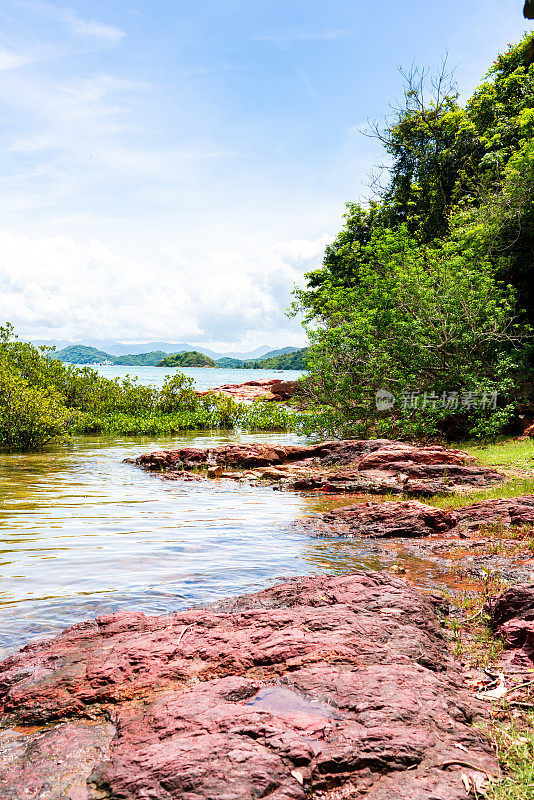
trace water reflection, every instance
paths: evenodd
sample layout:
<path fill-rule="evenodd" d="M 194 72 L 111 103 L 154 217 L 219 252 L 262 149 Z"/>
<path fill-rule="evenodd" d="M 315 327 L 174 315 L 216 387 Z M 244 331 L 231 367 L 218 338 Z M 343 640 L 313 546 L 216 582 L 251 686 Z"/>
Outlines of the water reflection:
<path fill-rule="evenodd" d="M 150 613 L 161 613 L 260 588 L 291 575 L 318 573 L 336 574 L 362 568 L 375 569 L 390 565 L 397 557 L 396 551 L 366 542 L 314 539 L 291 523 L 299 517 L 356 499 L 272 491 L 271 487 L 253 487 L 229 481 L 169 482 L 120 462 L 126 457 L 167 446 L 210 446 L 238 440 L 295 443 L 302 440 L 292 434 L 193 434 L 156 441 L 150 438 L 84 438 L 31 455 L 0 454 L 1 497 L 0 518 L 0 655 L 34 638 L 51 635 L 76 622 L 126 607 Z"/>
<path fill-rule="evenodd" d="M 207 446 L 235 440 L 235 435 L 197 435 L 166 440 L 84 438 L 37 455 L 1 454 L 0 459 L 2 498 L 0 513 L 0 556 L 2 581 L 0 595 L 0 646 L 8 649 L 33 637 L 51 634 L 81 619 L 127 606 L 150 612 L 168 610 L 265 585 L 270 580 L 300 571 L 297 564 L 304 537 L 288 532 L 284 537 L 273 537 L 273 526 L 286 524 L 301 512 L 302 500 L 297 495 L 274 493 L 268 488 L 254 489 L 229 482 L 170 483 L 121 462 L 125 457 L 158 447 L 188 444 Z M 246 436 L 264 442 L 268 435 Z M 275 438 L 294 441 L 295 437 L 280 436 Z"/>

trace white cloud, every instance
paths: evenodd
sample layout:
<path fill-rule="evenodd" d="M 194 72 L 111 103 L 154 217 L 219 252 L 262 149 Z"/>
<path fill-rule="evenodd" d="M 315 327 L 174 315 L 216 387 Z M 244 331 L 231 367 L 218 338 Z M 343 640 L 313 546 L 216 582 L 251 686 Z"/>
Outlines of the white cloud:
<path fill-rule="evenodd" d="M 295 240 L 246 253 L 238 251 L 183 251 L 174 247 L 167 247 L 154 254 L 150 261 L 131 260 L 115 253 L 97 240 L 82 245 L 66 235 L 37 240 L 2 232 L 0 238 L 0 322 L 11 321 L 21 336 L 29 338 L 59 338 L 74 339 L 114 338 L 136 341 L 151 339 L 184 340 L 220 347 L 227 344 L 245 349 L 266 342 L 274 346 L 305 342 L 298 322 L 285 317 L 294 284 L 301 281 L 303 273 L 319 263 L 329 236 L 323 236 L 315 240 Z"/>
<path fill-rule="evenodd" d="M 8 70 L 17 68 L 31 62 L 31 56 L 16 52 L 15 50 L 7 48 L 0 48 L 0 71 Z"/>
<path fill-rule="evenodd" d="M 125 36 L 125 32 L 119 29 L 97 22 L 84 20 L 78 17 L 71 11 L 66 11 L 57 17 L 66 24 L 78 35 L 93 37 L 113 43 L 120 41 Z"/>
<path fill-rule="evenodd" d="M 64 25 L 76 36 L 92 38 L 111 44 L 117 43 L 125 36 L 125 32 L 115 27 L 104 24 L 94 20 L 86 20 L 77 15 L 72 9 L 61 7 L 39 0 L 21 0 L 14 4 L 33 12 L 53 19 Z"/>

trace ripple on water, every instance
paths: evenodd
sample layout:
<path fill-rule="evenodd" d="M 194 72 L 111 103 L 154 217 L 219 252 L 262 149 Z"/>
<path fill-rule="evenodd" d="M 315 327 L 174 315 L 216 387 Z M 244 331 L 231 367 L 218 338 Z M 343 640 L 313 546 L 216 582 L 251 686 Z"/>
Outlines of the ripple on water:
<path fill-rule="evenodd" d="M 262 588 L 285 577 L 315 573 L 335 574 L 361 568 L 377 569 L 393 560 L 395 555 L 381 554 L 368 543 L 313 539 L 290 523 L 320 508 L 317 496 L 273 491 L 270 487 L 253 487 L 231 481 L 168 482 L 122 462 L 124 458 L 161 447 L 212 446 L 238 440 L 291 443 L 304 441 L 295 435 L 271 434 L 195 434 L 169 439 L 84 437 L 38 454 L 1 454 L 0 559 L 0 655 L 16 648 L 32 639 L 52 635 L 73 623 L 128 607 L 147 613 L 163 613 Z"/>

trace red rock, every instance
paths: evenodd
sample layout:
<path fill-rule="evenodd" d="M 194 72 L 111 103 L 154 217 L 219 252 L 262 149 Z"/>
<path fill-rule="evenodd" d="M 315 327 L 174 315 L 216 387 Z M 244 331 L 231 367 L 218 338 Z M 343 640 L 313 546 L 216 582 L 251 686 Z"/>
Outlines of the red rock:
<path fill-rule="evenodd" d="M 50 728 L 45 728 L 30 735 L 25 729 L 0 731 L 0 799 L 5 800 L 76 800 L 89 800 L 87 782 L 94 767 L 108 756 L 110 743 L 116 732 L 115 726 L 105 721 L 90 723 L 86 721 L 74 722 L 67 721 Z"/>
<path fill-rule="evenodd" d="M 449 657 L 442 628 L 433 611 L 433 601 L 397 577 L 380 573 L 358 573 L 342 577 L 296 579 L 255 594 L 162 618 L 122 612 L 72 627 L 53 640 L 28 646 L 0 666 L 3 723 L 50 723 L 42 732 L 26 728 L 25 743 L 15 754 L 0 754 L 0 769 L 16 765 L 8 784 L 0 790 L 0 800 L 20 798 L 120 798 L 124 800 L 246 800 L 265 796 L 275 800 L 303 800 L 309 793 L 353 786 L 365 787 L 369 798 L 431 797 L 464 800 L 461 763 L 442 769 L 446 761 L 468 761 L 479 772 L 497 773 L 498 768 L 487 741 L 470 723 L 482 707 L 462 688 L 461 677 Z M 73 795 L 64 786 L 70 766 L 62 766 L 79 752 L 84 762 Z M 94 746 L 97 726 L 103 751 Z M 115 734 L 110 742 L 109 722 Z M 13 728 L 4 735 L 18 736 Z"/>
<path fill-rule="evenodd" d="M 457 524 L 471 528 L 479 528 L 485 525 L 496 524 L 511 526 L 534 525 L 534 495 L 526 495 L 509 499 L 495 499 L 478 502 L 472 505 L 455 510 L 454 514 Z"/>
<path fill-rule="evenodd" d="M 268 400 L 282 400 L 289 396 L 286 392 L 276 392 L 274 391 L 278 385 L 285 383 L 282 379 L 265 379 L 261 380 L 252 380 L 237 384 L 229 384 L 203 391 L 199 391 L 195 394 L 199 396 L 204 396 L 215 393 L 224 395 L 233 399 L 240 401 L 248 401 L 257 399 Z"/>
<path fill-rule="evenodd" d="M 464 463 L 473 461 L 472 457 L 460 450 L 448 450 L 442 447 L 417 447 L 387 440 L 343 440 L 336 442 L 324 442 L 316 445 L 295 447 L 243 443 L 202 450 L 189 448 L 146 454 L 130 462 L 149 470 L 165 471 L 178 477 L 183 471 L 203 465 L 212 466 L 219 465 L 233 470 L 299 464 L 298 472 L 290 470 L 265 473 L 264 478 L 281 482 L 285 488 L 302 489 L 316 489 L 335 492 L 383 494 L 389 493 L 416 496 L 429 496 L 433 494 L 451 494 L 460 486 L 482 487 L 503 481 L 503 474 L 479 465 Z M 335 472 L 332 468 L 338 465 L 350 465 L 350 469 Z M 234 478 L 250 477 L 236 472 Z"/>
<path fill-rule="evenodd" d="M 277 395 L 283 396 L 283 399 L 288 399 L 297 395 L 299 391 L 299 385 L 298 381 L 294 380 L 295 381 L 281 381 L 277 382 L 272 385 L 271 390 L 272 394 Z"/>
<path fill-rule="evenodd" d="M 504 665 L 518 669 L 532 670 L 534 666 L 534 584 L 519 584 L 511 587 L 496 597 L 490 598 L 484 606 L 484 610 L 489 614 L 493 629 L 499 632 L 505 642 L 505 650 L 501 659 Z"/>
<path fill-rule="evenodd" d="M 534 621 L 534 585 L 530 584 L 521 584 L 512 586 L 496 597 L 490 598 L 484 606 L 484 610 L 489 614 L 493 628 L 495 629 L 512 619 L 521 619 L 529 621 Z"/>
<path fill-rule="evenodd" d="M 387 469 L 392 465 L 399 463 L 438 465 L 448 464 L 453 465 L 466 465 L 475 463 L 476 459 L 465 451 L 445 448 L 441 446 L 413 446 L 401 443 L 392 443 L 363 457 L 360 461 L 358 466 L 359 470 L 376 469 Z"/>
<path fill-rule="evenodd" d="M 454 527 L 454 517 L 440 508 L 429 506 L 417 501 L 410 501 L 387 501 L 382 503 L 366 502 L 337 508 L 329 512 L 318 515 L 306 521 L 310 525 L 317 528 L 317 533 L 323 534 L 325 523 L 329 534 L 340 535 L 355 534 L 359 536 L 373 538 L 412 537 L 427 536 L 434 533 L 444 533 Z"/>

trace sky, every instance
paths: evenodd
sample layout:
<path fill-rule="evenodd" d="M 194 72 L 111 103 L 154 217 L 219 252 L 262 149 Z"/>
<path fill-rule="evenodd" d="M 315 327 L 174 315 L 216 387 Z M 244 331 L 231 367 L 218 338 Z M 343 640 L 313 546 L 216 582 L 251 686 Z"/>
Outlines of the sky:
<path fill-rule="evenodd" d="M 302 285 L 305 272 L 320 265 L 324 248 L 340 230 L 345 202 L 370 198 L 370 173 L 381 157 L 378 142 L 363 135 L 370 121 L 382 119 L 403 93 L 398 68 L 414 63 L 435 70 L 446 53 L 463 96 L 468 97 L 498 53 L 532 27 L 522 16 L 522 0 L 381 1 L 333 0 L 102 0 L 62 4 L 33 0 L 0 0 L 0 321 L 10 321 L 23 339 L 112 339 L 129 342 L 157 340 L 194 342 L 217 350 L 305 344 L 300 321 L 285 316 L 294 285 Z"/>

